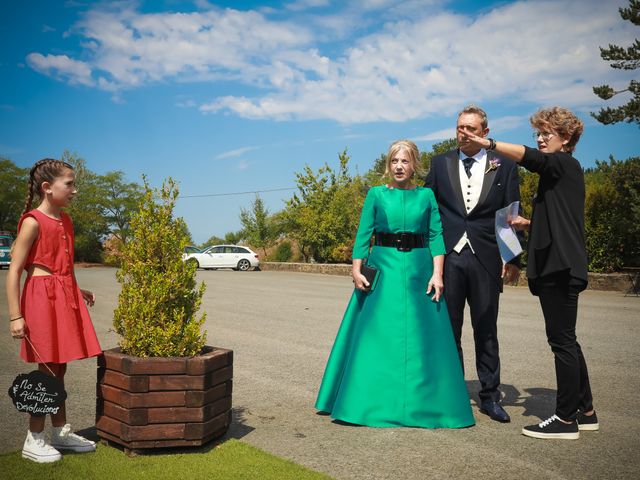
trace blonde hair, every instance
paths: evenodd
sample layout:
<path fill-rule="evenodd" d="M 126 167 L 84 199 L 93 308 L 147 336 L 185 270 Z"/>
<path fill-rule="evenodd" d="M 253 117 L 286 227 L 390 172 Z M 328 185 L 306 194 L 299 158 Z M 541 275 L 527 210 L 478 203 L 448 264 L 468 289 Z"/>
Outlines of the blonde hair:
<path fill-rule="evenodd" d="M 25 203 L 23 214 L 31 210 L 34 197 L 37 195 L 41 201 L 43 197 L 43 193 L 41 188 L 43 182 L 48 182 L 52 183 L 56 178 L 64 174 L 64 170 L 73 170 L 73 166 L 68 163 L 60 160 L 46 158 L 36 162 L 30 171 L 29 176 L 27 197 Z"/>
<path fill-rule="evenodd" d="M 539 130 L 550 130 L 568 142 L 563 148 L 571 154 L 574 150 L 584 130 L 584 125 L 582 121 L 573 114 L 570 110 L 558 106 L 549 108 L 541 109 L 531 116 L 530 121 L 533 128 Z"/>
<path fill-rule="evenodd" d="M 479 116 L 481 120 L 481 125 L 483 130 L 486 130 L 488 127 L 488 118 L 486 113 L 481 107 L 471 104 L 465 107 L 460 111 L 458 115 L 458 120 L 462 114 L 475 114 Z"/>
<path fill-rule="evenodd" d="M 400 150 L 407 152 L 410 161 L 415 173 L 419 176 L 423 176 L 424 172 L 421 163 L 420 165 L 419 151 L 415 143 L 410 140 L 403 139 L 393 142 L 389 148 L 385 164 L 385 176 L 390 176 L 391 170 L 390 165 L 392 160 Z"/>

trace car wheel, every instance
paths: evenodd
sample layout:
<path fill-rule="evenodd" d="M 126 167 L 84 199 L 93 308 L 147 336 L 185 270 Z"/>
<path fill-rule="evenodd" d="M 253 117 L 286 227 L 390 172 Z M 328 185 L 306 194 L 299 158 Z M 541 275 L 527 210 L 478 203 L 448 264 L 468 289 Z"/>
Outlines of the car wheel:
<path fill-rule="evenodd" d="M 193 258 L 191 258 L 186 261 L 190 263 L 190 264 L 194 264 L 195 262 L 196 269 L 200 267 L 198 262 L 197 259 Z"/>
<path fill-rule="evenodd" d="M 237 267 L 237 269 L 242 271 L 246 271 L 250 269 L 251 265 L 248 259 L 242 259 L 238 262 Z"/>

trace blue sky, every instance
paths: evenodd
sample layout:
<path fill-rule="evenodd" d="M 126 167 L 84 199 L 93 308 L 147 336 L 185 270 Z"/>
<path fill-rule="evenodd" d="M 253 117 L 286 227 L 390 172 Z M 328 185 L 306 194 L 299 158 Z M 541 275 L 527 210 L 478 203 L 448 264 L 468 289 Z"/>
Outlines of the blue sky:
<path fill-rule="evenodd" d="M 618 160 L 640 154 L 640 131 L 636 125 L 601 126 L 588 115 L 606 104 L 592 94 L 591 86 L 606 83 L 623 88 L 636 72 L 617 72 L 600 59 L 598 45 L 631 44 L 639 29 L 621 19 L 617 9 L 628 2 L 589 0 L 532 1 L 358 0 L 353 1 L 295 0 L 276 2 L 224 1 L 132 1 L 114 2 L 27 0 L 0 3 L 0 155 L 26 167 L 42 157 L 59 157 L 65 149 L 77 153 L 98 173 L 121 169 L 129 180 L 138 181 L 145 172 L 154 186 L 170 175 L 180 182 L 182 196 L 294 188 L 295 176 L 307 163 L 316 169 L 325 162 L 336 166 L 339 151 L 349 149 L 353 171 L 365 172 L 394 139 L 411 138 L 425 151 L 434 143 L 452 136 L 457 111 L 470 101 L 482 105 L 489 114 L 492 138 L 533 145 L 527 119 L 537 108 L 558 104 L 575 110 L 587 127 L 575 154 L 586 167 L 613 154 Z M 255 196 L 251 194 L 179 199 L 177 213 L 185 218 L 196 243 L 240 228 L 239 213 Z M 281 209 L 293 190 L 260 193 L 271 213 Z M 627 100 L 621 95 L 611 105 Z"/>

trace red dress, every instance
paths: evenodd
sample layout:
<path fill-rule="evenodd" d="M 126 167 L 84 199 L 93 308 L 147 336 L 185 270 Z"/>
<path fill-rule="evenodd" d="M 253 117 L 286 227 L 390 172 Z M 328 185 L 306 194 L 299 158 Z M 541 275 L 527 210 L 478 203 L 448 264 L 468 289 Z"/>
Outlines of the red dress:
<path fill-rule="evenodd" d="M 53 274 L 45 276 L 27 276 L 21 298 L 21 307 L 26 326 L 26 334 L 36 350 L 23 338 L 21 348 L 21 357 L 27 362 L 50 363 L 66 363 L 70 361 L 96 356 L 102 353 L 92 322 L 73 273 L 74 251 L 74 237 L 72 220 L 66 213 L 61 213 L 61 219 L 52 218 L 35 209 L 24 214 L 20 221 L 18 230 L 26 217 L 33 217 L 39 224 L 39 234 L 31 249 L 27 258 L 25 268 L 28 269 L 33 265 L 44 267 Z"/>

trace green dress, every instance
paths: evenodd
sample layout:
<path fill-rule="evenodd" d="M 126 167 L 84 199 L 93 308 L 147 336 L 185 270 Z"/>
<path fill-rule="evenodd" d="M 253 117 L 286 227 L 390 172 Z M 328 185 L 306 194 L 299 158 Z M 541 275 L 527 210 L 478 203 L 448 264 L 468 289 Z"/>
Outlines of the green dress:
<path fill-rule="evenodd" d="M 425 293 L 433 271 L 433 256 L 445 254 L 440 216 L 433 192 L 427 188 L 418 187 L 411 191 L 379 186 L 370 189 L 365 199 L 352 257 L 360 260 L 368 257 L 368 264 L 379 268 L 380 274 L 375 290 L 367 293 L 354 290 L 335 340 L 326 368 L 315 406 L 318 410 L 330 413 L 332 418 L 355 424 L 377 427 L 459 428 L 475 424 L 444 298 L 436 303 Z M 388 233 L 409 232 L 425 234 L 429 248 L 417 248 L 405 253 L 391 247 L 374 246 L 369 254 L 370 237 L 375 231 Z"/>

